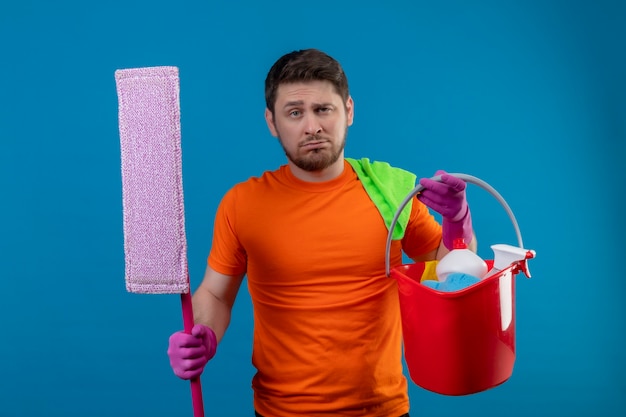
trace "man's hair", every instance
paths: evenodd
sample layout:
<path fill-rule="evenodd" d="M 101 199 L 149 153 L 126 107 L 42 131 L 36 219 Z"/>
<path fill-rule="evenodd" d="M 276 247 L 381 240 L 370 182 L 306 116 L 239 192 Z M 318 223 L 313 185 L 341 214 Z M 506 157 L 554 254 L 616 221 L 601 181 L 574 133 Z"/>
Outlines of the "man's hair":
<path fill-rule="evenodd" d="M 345 104 L 349 96 L 348 82 L 345 74 L 339 62 L 325 53 L 316 49 L 306 49 L 291 52 L 278 59 L 271 68 L 267 75 L 265 82 L 265 95 L 266 105 L 273 115 L 275 105 L 278 87 L 282 84 L 313 81 L 327 81 L 331 82 L 335 90 L 342 98 Z"/>

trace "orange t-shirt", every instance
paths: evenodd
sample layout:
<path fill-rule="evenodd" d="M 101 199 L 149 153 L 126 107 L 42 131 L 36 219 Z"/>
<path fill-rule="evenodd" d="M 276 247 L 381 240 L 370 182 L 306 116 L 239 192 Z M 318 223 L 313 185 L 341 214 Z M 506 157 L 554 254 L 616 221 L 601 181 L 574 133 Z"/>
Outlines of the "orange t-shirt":
<path fill-rule="evenodd" d="M 253 364 L 258 371 L 253 379 L 255 409 L 265 417 L 302 415 L 313 416 L 328 413 L 345 416 L 397 416 L 409 412 L 407 382 L 402 369 L 401 346 L 402 334 L 396 281 L 385 276 L 385 249 L 387 229 L 381 215 L 368 196 L 350 165 L 346 163 L 342 175 L 330 181 L 319 183 L 304 182 L 293 176 L 288 166 L 236 185 L 224 197 L 217 211 L 212 248 L 208 260 L 210 266 L 220 273 L 231 275 L 246 272 L 254 311 Z M 408 256 L 414 257 L 438 248 L 442 229 L 422 203 L 414 199 L 409 223 L 403 240 L 391 243 L 391 266 L 402 263 L 401 244 Z"/>

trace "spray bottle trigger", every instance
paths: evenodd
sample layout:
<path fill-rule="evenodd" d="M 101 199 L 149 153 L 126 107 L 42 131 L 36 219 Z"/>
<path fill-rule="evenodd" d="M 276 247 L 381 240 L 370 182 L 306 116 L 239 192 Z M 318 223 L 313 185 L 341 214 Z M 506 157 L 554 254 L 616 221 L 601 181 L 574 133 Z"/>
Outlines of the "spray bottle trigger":
<path fill-rule="evenodd" d="M 525 274 L 527 278 L 531 278 L 531 275 L 528 267 L 528 263 L 527 260 L 535 257 L 535 253 L 536 254 L 534 250 L 528 250 L 526 254 L 526 255 L 525 259 L 520 262 L 519 265 L 519 269 Z"/>

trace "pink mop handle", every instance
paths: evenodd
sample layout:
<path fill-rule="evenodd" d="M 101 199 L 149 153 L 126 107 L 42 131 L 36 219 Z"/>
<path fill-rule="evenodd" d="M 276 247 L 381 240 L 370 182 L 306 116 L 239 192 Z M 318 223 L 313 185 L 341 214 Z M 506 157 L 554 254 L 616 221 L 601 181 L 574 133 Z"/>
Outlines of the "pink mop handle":
<path fill-rule="evenodd" d="M 194 321 L 191 291 L 181 294 L 181 299 L 183 318 L 184 329 L 185 333 L 190 334 L 194 325 Z M 193 407 L 194 417 L 204 417 L 204 412 L 202 390 L 200 377 L 198 376 L 190 381 Z"/>

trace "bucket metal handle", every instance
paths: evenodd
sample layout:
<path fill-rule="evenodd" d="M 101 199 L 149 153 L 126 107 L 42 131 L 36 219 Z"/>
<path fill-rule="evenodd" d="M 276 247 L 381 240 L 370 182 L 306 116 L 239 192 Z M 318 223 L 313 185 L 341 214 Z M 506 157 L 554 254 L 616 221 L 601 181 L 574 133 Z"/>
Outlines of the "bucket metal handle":
<path fill-rule="evenodd" d="M 517 238 L 519 247 L 523 248 L 523 242 L 520 230 L 516 219 L 508 204 L 505 200 L 494 188 L 484 181 L 474 176 L 461 173 L 448 173 L 447 175 L 454 176 L 468 182 L 479 186 L 487 191 L 499 201 L 506 211 L 513 224 Z M 425 188 L 418 183 L 416 187 L 409 193 L 401 203 L 397 210 L 389 228 L 386 245 L 385 271 L 388 277 L 390 274 L 390 251 L 392 239 L 392 233 L 401 213 L 404 208 L 412 198 Z M 437 175 L 430 179 L 441 182 L 441 176 Z"/>

